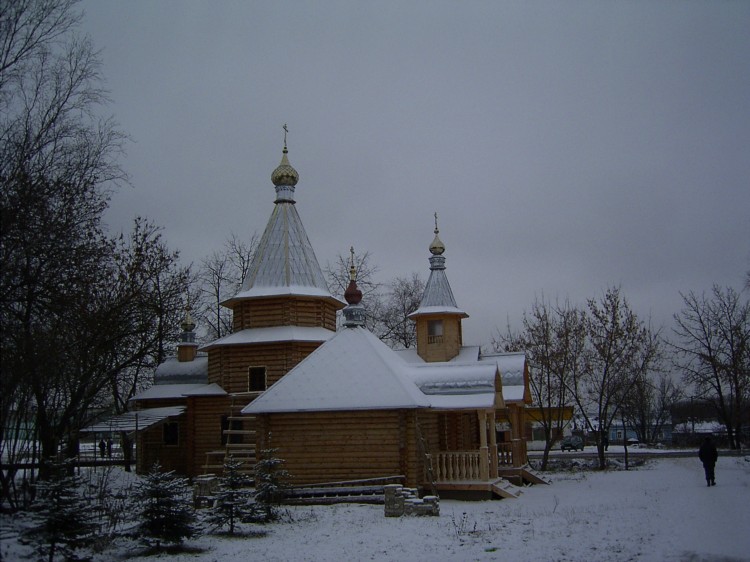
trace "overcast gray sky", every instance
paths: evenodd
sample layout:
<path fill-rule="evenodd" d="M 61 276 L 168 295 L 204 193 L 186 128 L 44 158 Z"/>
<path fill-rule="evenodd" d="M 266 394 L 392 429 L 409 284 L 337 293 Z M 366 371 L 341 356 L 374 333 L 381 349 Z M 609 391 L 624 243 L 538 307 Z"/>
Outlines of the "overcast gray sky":
<path fill-rule="evenodd" d="M 382 281 L 420 271 L 426 281 L 435 210 L 446 249 L 447 271 L 458 305 L 471 315 L 464 323 L 465 344 L 484 344 L 509 320 L 515 328 L 537 294 L 581 303 L 618 284 L 638 314 L 666 327 L 681 306 L 680 292 L 709 290 L 714 282 L 740 289 L 750 265 L 750 1 L 481 1 L 259 2 L 222 1 L 86 0 L 84 29 L 102 51 L 103 71 L 113 101 L 110 110 L 132 139 L 122 163 L 133 183 L 116 194 L 108 219 L 113 230 L 128 229 L 134 215 L 145 215 L 164 227 L 168 244 L 194 263 L 221 246 L 232 231 L 245 238 L 264 229 L 276 197 L 269 177 L 281 158 L 284 122 L 289 125 L 289 159 L 300 175 L 296 193 L 297 207 L 322 267 L 350 248 L 371 252 Z"/>

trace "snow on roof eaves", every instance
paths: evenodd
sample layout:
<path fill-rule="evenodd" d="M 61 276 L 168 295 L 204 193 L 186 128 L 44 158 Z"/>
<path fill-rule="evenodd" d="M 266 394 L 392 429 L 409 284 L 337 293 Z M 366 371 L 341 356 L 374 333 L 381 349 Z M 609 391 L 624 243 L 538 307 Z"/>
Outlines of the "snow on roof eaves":
<path fill-rule="evenodd" d="M 490 409 L 494 407 L 496 398 L 494 392 L 479 393 L 455 395 L 430 395 L 431 406 L 433 409 L 446 410 L 483 409 Z"/>
<path fill-rule="evenodd" d="M 169 407 L 150 408 L 128 412 L 114 416 L 88 426 L 81 431 L 85 433 L 131 432 L 143 430 L 169 418 L 178 416 L 184 413 L 186 406 L 171 406 Z"/>
<path fill-rule="evenodd" d="M 212 383 L 201 386 L 202 387 L 191 390 L 185 393 L 184 396 L 226 396 L 227 392 L 216 383 Z"/>
<path fill-rule="evenodd" d="M 409 318 L 413 318 L 421 315 L 440 314 L 456 314 L 466 318 L 470 316 L 463 310 L 453 306 L 440 306 L 436 305 L 434 306 L 421 306 L 416 310 L 408 315 Z"/>
<path fill-rule="evenodd" d="M 208 365 L 208 359 L 207 355 L 203 353 L 199 353 L 193 361 L 180 361 L 175 357 L 170 357 L 156 368 L 155 373 L 155 381 L 167 381 L 171 379 L 186 378 L 191 380 L 190 382 L 198 383 L 202 379 L 204 385 L 207 381 Z"/>
<path fill-rule="evenodd" d="M 292 286 L 255 286 L 250 289 L 242 291 L 231 298 L 221 303 L 226 304 L 236 300 L 273 297 L 279 296 L 284 297 L 294 296 L 327 298 L 342 305 L 346 304 L 339 299 L 333 297 L 329 291 L 315 287 L 298 285 Z"/>
<path fill-rule="evenodd" d="M 260 343 L 267 343 L 291 341 L 314 342 L 323 342 L 333 338 L 336 332 L 320 327 L 290 326 L 278 326 L 274 327 L 252 328 L 239 331 L 209 343 L 199 349 L 208 350 L 218 346 L 238 345 Z"/>
<path fill-rule="evenodd" d="M 488 392 L 493 393 L 495 388 L 495 376 L 497 372 L 497 366 L 492 364 L 473 363 L 469 364 L 458 364 L 448 362 L 444 363 L 427 363 L 420 365 L 411 365 L 408 374 L 411 379 L 420 389 L 423 393 L 431 395 L 436 394 L 467 394 L 481 392 Z"/>
<path fill-rule="evenodd" d="M 156 384 L 131 398 L 130 401 L 139 400 L 148 400 L 161 399 L 182 398 L 187 396 L 227 394 L 224 390 L 216 384 L 209 384 L 201 383 L 199 384 Z"/>
<path fill-rule="evenodd" d="M 186 393 L 201 387 L 205 386 L 205 384 L 201 384 L 162 384 L 154 385 L 147 389 L 139 393 L 130 399 L 131 401 L 138 400 L 177 398 L 183 397 Z"/>

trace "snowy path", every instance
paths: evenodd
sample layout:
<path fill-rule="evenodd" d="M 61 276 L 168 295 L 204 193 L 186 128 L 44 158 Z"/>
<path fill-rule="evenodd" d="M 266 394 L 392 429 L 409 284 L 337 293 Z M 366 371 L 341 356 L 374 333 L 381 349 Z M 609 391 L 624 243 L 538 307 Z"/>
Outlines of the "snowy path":
<path fill-rule="evenodd" d="M 170 557 L 171 562 L 243 560 L 287 561 L 351 560 L 407 560 L 411 562 L 431 560 L 596 561 L 711 562 L 750 561 L 750 460 L 739 458 L 720 458 L 717 468 L 717 487 L 707 488 L 698 459 L 662 459 L 637 470 L 601 473 L 595 472 L 556 473 L 553 486 L 528 487 L 520 500 L 477 502 L 442 501 L 440 518 L 385 519 L 382 506 L 347 505 L 293 508 L 294 523 L 268 526 L 266 537 L 227 540 L 205 537 L 190 543 L 206 549 L 204 553 Z"/>

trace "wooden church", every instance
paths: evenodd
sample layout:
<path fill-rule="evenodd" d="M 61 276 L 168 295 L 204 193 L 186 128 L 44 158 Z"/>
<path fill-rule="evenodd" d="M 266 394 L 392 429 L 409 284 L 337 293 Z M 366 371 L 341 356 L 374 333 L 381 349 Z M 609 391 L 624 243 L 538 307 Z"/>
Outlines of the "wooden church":
<path fill-rule="evenodd" d="M 299 176 L 289 162 L 285 140 L 281 163 L 270 176 L 277 192 L 274 208 L 239 293 L 222 304 L 233 312 L 233 333 L 199 348 L 195 341 L 194 324 L 187 313 L 177 355 L 156 369 L 154 386 L 134 398 L 137 429 L 137 470 L 146 472 L 154 463 L 189 476 L 221 472 L 225 458 L 231 455 L 251 467 L 262 450 L 275 449 L 296 485 L 401 475 L 408 486 L 436 488 L 439 493 L 466 491 L 515 496 L 506 479 L 540 481 L 528 468 L 525 443 L 526 407 L 530 402 L 527 364 L 523 353 L 483 355 L 479 347 L 463 346 L 461 322 L 468 315 L 456 305 L 445 271 L 444 247 L 436 224 L 430 251 L 430 275 L 419 307 L 411 316 L 417 327 L 417 348 L 394 352 L 364 327 L 364 312 L 353 266 L 345 303 L 331 294 L 295 206 L 294 195 Z M 336 332 L 336 312 L 343 309 L 343 326 Z"/>

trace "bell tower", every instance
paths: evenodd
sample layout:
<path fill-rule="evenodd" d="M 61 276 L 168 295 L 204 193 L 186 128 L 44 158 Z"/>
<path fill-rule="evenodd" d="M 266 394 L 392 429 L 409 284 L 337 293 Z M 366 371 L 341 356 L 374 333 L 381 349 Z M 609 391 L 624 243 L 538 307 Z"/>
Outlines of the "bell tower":
<path fill-rule="evenodd" d="M 430 275 L 424 290 L 419 308 L 408 316 L 416 322 L 417 342 L 417 353 L 425 362 L 436 362 L 449 361 L 458 355 L 462 345 L 462 319 L 469 317 L 464 311 L 458 308 L 445 272 L 445 247 L 439 236 L 437 213 L 435 213 L 435 221 L 434 238 L 429 248 Z"/>

